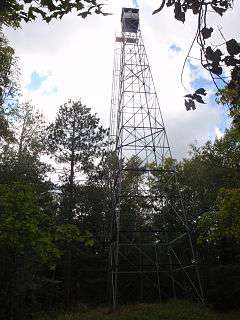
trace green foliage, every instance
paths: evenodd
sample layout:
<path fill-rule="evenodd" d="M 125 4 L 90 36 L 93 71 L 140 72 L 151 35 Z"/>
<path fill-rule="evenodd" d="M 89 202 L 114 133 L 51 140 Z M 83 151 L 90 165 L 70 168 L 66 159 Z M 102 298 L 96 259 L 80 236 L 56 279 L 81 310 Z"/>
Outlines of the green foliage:
<path fill-rule="evenodd" d="M 233 265 L 229 264 L 227 265 L 221 265 L 209 268 L 208 273 L 208 280 L 206 293 L 207 297 L 207 301 L 217 310 L 224 311 L 234 309 L 238 309 L 240 304 L 240 289 L 239 285 L 240 277 L 240 269 L 239 264 Z"/>
<path fill-rule="evenodd" d="M 230 114 L 233 120 L 232 124 L 233 130 L 232 128 L 233 133 L 238 140 L 240 141 L 240 93 L 239 95 L 240 89 L 240 66 L 235 66 L 237 67 L 234 67 L 231 73 L 231 80 L 223 89 L 219 90 L 218 94 L 217 95 L 217 102 L 222 104 L 226 104 L 229 106 Z"/>
<path fill-rule="evenodd" d="M 62 0 L 9 0 L 2 0 L 0 6 L 0 24 L 4 24 L 8 26 L 15 27 L 19 27 L 22 21 L 28 22 L 36 20 L 39 17 L 48 23 L 52 20 L 57 19 L 61 19 L 65 15 L 75 11 L 79 17 L 85 18 L 93 13 L 97 14 L 108 15 L 102 11 L 103 5 L 102 3 L 98 3 L 97 0 L 74 0 L 70 1 Z"/>
<path fill-rule="evenodd" d="M 65 243 L 70 243 L 73 241 L 80 241 L 84 242 L 86 246 L 93 246 L 94 242 L 92 235 L 89 231 L 81 232 L 77 226 L 73 224 L 63 224 L 56 226 L 56 228 L 54 238 L 55 241 L 62 241 Z"/>
<path fill-rule="evenodd" d="M 0 164 L 0 224 L 1 284 L 0 313 L 3 319 L 25 318 L 29 310 L 59 307 L 67 300 L 66 306 L 76 306 L 83 301 L 92 304 L 106 301 L 107 262 L 110 237 L 109 233 L 112 216 L 112 190 L 115 182 L 117 162 L 115 153 L 105 154 L 107 132 L 101 125 L 96 115 L 79 101 L 69 101 L 60 107 L 56 120 L 46 129 L 42 116 L 28 103 L 18 106 L 13 127 L 15 140 L 7 139 L 6 133 L 8 129 L 6 102 L 8 98 L 14 98 L 15 90 L 7 96 L 8 88 L 13 88 L 14 53 L 3 36 L 1 44 L 1 58 L 4 62 L 0 67 L 3 112 L 0 136 L 7 141 L 1 145 Z M 240 256 L 239 243 L 240 232 L 239 203 L 240 182 L 239 161 L 240 156 L 239 141 L 232 128 L 223 138 L 199 148 L 193 147 L 191 157 L 179 162 L 167 158 L 160 173 L 143 174 L 141 158 L 134 157 L 124 163 L 125 169 L 122 178 L 123 196 L 120 201 L 123 214 L 121 218 L 127 230 L 137 228 L 147 232 L 143 235 L 124 232 L 124 238 L 130 237 L 133 242 L 143 242 L 150 237 L 160 242 L 166 234 L 157 231 L 153 236 L 148 230 L 153 229 L 169 230 L 170 237 L 175 238 L 182 233 L 181 224 L 176 218 L 176 212 L 182 213 L 182 202 L 186 210 L 186 219 L 192 233 L 194 245 L 200 247 L 198 259 L 201 266 L 206 264 L 207 272 L 203 271 L 209 285 L 205 285 L 208 302 L 216 306 L 226 301 L 230 308 L 231 291 L 240 296 L 238 288 L 234 286 L 239 276 L 237 265 Z M 75 9 L 83 17 L 102 7 L 94 1 L 17 1 L 10 0 L 0 3 L 2 24 L 18 27 L 22 21 L 32 21 L 40 17 L 47 22 L 62 17 Z M 160 319 L 220 319 L 198 306 L 179 302 L 161 306 L 150 306 L 130 307 L 115 314 L 91 313 L 64 315 L 58 317 L 85 319 Z M 56 167 L 64 169 L 64 174 L 60 175 L 60 185 L 52 183 L 49 178 L 50 166 L 41 160 L 46 149 L 55 160 Z M 149 199 L 133 196 L 142 191 L 144 179 L 151 179 L 151 191 L 155 196 L 153 211 L 149 212 Z M 238 107 L 237 93 L 229 87 L 222 91 L 221 102 L 229 102 Z M 207 54 L 212 72 L 218 68 L 215 60 L 223 58 L 219 51 L 208 48 Z M 184 12 L 179 6 L 179 1 L 173 1 L 176 16 L 184 21 L 187 10 L 199 10 L 189 6 Z M 203 104 L 204 87 L 185 97 Z M 170 284 L 163 273 L 159 277 L 164 294 L 168 297 Z M 174 248 L 179 257 L 186 246 L 183 238 Z M 210 38 L 213 30 L 206 27 L 201 32 L 203 39 Z M 211 271 L 210 263 L 218 264 L 225 263 L 228 267 Z M 236 46 L 227 43 L 229 56 L 236 56 Z M 160 262 L 169 264 L 167 251 L 159 255 Z M 130 248 L 124 256 L 135 262 L 139 257 L 133 255 Z M 127 285 L 124 293 L 126 301 L 131 294 Z M 147 246 L 143 252 L 150 256 L 154 254 Z M 160 190 L 164 195 L 164 201 L 160 202 L 158 197 Z M 138 298 L 133 287 L 132 298 L 135 302 Z M 150 280 L 148 298 L 152 300 Z M 139 277 L 132 285 L 139 287 Z M 83 175 L 86 183 L 78 183 Z M 179 296 L 186 294 L 176 288 Z M 177 173 L 177 180 L 173 178 L 173 171 Z M 237 114 L 230 114 L 237 119 Z"/>
<path fill-rule="evenodd" d="M 31 187 L 28 185 L 20 183 L 14 183 L 11 185 L 0 185 L 0 226 L 1 230 L 0 239 L 0 246 L 4 247 L 5 246 L 17 254 L 23 256 L 27 256 L 37 262 L 48 263 L 53 257 L 58 257 L 60 253 L 53 243 L 53 237 L 51 233 L 51 229 L 49 230 L 51 223 L 50 217 L 39 208 L 37 204 L 36 197 L 33 192 Z"/>
<path fill-rule="evenodd" d="M 104 140 L 106 132 L 99 124 L 99 119 L 90 113 L 90 109 L 85 106 L 79 101 L 74 102 L 70 100 L 60 107 L 55 123 L 51 124 L 49 128 L 49 134 L 48 138 L 49 148 L 52 154 L 54 154 L 55 158 L 58 163 L 70 163 L 74 166 L 74 170 L 87 170 L 92 167 L 92 160 L 101 155 L 102 148 L 105 146 Z"/>
<path fill-rule="evenodd" d="M 216 200 L 219 189 L 224 188 L 231 189 L 240 187 L 239 181 L 240 175 L 238 167 L 239 163 L 240 151 L 238 141 L 237 139 L 233 137 L 231 131 L 229 131 L 220 139 L 216 139 L 215 143 L 208 142 L 201 148 L 192 147 L 190 159 L 186 159 L 179 163 L 176 168 L 184 202 L 188 211 L 194 214 L 193 221 L 199 216 L 206 212 L 211 211 Z"/>
<path fill-rule="evenodd" d="M 58 219 L 57 202 L 56 194 L 51 190 L 53 186 L 47 178 L 49 166 L 41 162 L 40 158 L 45 147 L 44 130 L 44 124 L 40 114 L 34 111 L 33 107 L 28 103 L 18 107 L 18 112 L 15 117 L 17 122 L 13 127 L 15 131 L 16 143 L 9 145 L 4 145 L 1 151 L 0 158 L 0 249 L 3 258 L 0 264 L 2 274 L 0 278 L 1 282 L 0 314 L 6 319 L 24 318 L 28 311 L 41 307 L 42 303 L 48 307 L 51 300 L 52 302 L 61 282 L 52 278 L 52 274 L 55 270 L 64 252 L 63 248 L 72 242 L 83 243 L 91 247 L 93 243 L 92 235 L 88 232 L 81 231 L 76 224 L 61 224 Z M 45 299 L 46 293 L 42 295 L 43 287 L 49 288 L 49 302 Z"/>
<path fill-rule="evenodd" d="M 219 240 L 223 238 L 239 242 L 240 240 L 240 189 L 220 189 L 216 203 L 217 208 L 215 212 L 206 213 L 202 215 L 198 221 L 198 226 L 200 234 L 199 237 L 199 242 L 208 241 L 214 241 Z"/>
<path fill-rule="evenodd" d="M 0 141 L 5 140 L 6 142 L 10 142 L 14 141 L 13 133 L 10 127 L 8 119 L 12 114 L 14 110 L 14 102 L 17 96 L 18 92 L 18 71 L 15 57 L 13 48 L 10 47 L 7 41 L 0 28 L 0 62 L 1 60 L 0 67 Z"/>
<path fill-rule="evenodd" d="M 15 120 L 15 130 L 16 146 L 18 157 L 20 158 L 26 154 L 38 157 L 45 151 L 46 143 L 46 125 L 43 118 L 42 114 L 37 110 L 34 107 L 30 102 L 25 102 L 17 105 L 16 109 Z"/>
<path fill-rule="evenodd" d="M 64 313 L 57 315 L 44 315 L 37 320 L 83 320 L 110 320 L 114 319 L 119 320 L 238 320 L 240 315 L 239 312 L 223 314 L 219 314 L 211 311 L 203 306 L 185 301 L 179 301 L 177 300 L 166 303 L 160 304 L 146 304 L 132 305 L 120 307 L 116 312 L 106 309 L 99 309 L 79 312 L 71 313 Z"/>
<path fill-rule="evenodd" d="M 217 97 L 218 95 L 219 100 L 217 100 L 221 103 L 225 104 L 229 104 L 233 107 L 239 108 L 240 106 L 240 98 L 239 94 L 240 86 L 240 69 L 239 67 L 235 67 L 232 71 L 232 77 L 230 83 L 224 88 L 219 91 Z"/>
<path fill-rule="evenodd" d="M 48 127 L 48 149 L 58 163 L 64 166 L 64 175 L 61 176 L 62 183 L 61 188 L 61 196 L 59 208 L 60 235 L 63 234 L 67 237 L 61 247 L 64 253 L 63 259 L 64 295 L 64 300 L 65 306 L 69 307 L 73 297 L 72 293 L 75 286 L 72 285 L 73 269 L 74 269 L 72 253 L 74 249 L 75 255 L 81 255 L 80 248 L 76 248 L 76 242 L 79 246 L 79 241 L 83 241 L 86 245 L 91 247 L 94 243 L 90 233 L 84 229 L 85 222 L 82 218 L 90 210 L 84 206 L 84 200 L 79 196 L 79 192 L 83 190 L 84 197 L 86 189 L 82 188 L 78 182 L 78 176 L 81 172 L 86 174 L 94 169 L 94 162 L 102 155 L 107 131 L 100 126 L 98 118 L 90 113 L 90 109 L 83 105 L 78 101 L 75 102 L 70 100 L 60 107 L 56 120 Z M 68 238 L 70 224 L 75 239 Z M 81 234 L 77 231 L 79 226 Z M 89 204 L 90 208 L 93 204 Z"/>
<path fill-rule="evenodd" d="M 47 284 L 57 287 L 59 282 L 47 277 L 42 275 L 42 270 L 48 270 L 48 272 L 54 272 L 56 265 L 63 253 L 62 246 L 75 241 L 79 241 L 84 243 L 89 246 L 93 245 L 92 235 L 88 232 L 80 232 L 76 225 L 58 225 L 54 214 L 45 210 L 52 208 L 39 192 L 34 192 L 29 183 L 15 182 L 10 184 L 0 184 L 0 250 L 2 257 L 0 265 L 2 272 L 0 278 L 1 282 L 0 315 L 7 319 L 14 313 L 11 319 L 22 319 L 28 310 L 33 310 L 43 286 Z"/>
<path fill-rule="evenodd" d="M 53 230 L 54 226 L 52 218 L 39 204 L 37 195 L 28 183 L 18 182 L 9 183 L 0 185 L 0 251 L 2 258 L 0 262 L 1 273 L 0 278 L 1 283 L 0 302 L 0 314 L 3 319 L 24 319 L 24 316 L 33 300 L 36 291 L 41 269 L 53 266 L 60 253 L 53 240 Z M 38 271 L 38 276 L 35 275 Z"/>

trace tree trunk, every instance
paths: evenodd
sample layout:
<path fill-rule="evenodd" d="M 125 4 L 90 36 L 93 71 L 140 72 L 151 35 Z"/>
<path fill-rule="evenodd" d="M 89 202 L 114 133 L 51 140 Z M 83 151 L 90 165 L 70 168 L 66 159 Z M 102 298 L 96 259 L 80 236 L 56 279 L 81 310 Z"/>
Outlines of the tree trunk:
<path fill-rule="evenodd" d="M 23 124 L 22 125 L 20 137 L 19 141 L 18 150 L 18 160 L 21 157 L 23 149 L 23 145 L 24 137 L 26 129 L 26 115 L 23 120 Z"/>
<path fill-rule="evenodd" d="M 74 188 L 75 166 L 75 129 L 76 131 L 75 124 L 75 114 L 74 112 L 74 116 L 72 128 L 72 144 L 71 149 L 70 166 L 69 183 L 67 194 L 67 216 L 68 214 L 67 220 L 68 224 L 73 222 L 73 218 L 74 212 L 73 214 L 74 206 L 73 200 L 74 198 Z M 70 307 L 72 299 L 72 245 L 70 242 L 69 244 L 66 251 L 65 262 L 65 292 L 64 297 L 65 295 L 65 307 L 68 308 Z"/>

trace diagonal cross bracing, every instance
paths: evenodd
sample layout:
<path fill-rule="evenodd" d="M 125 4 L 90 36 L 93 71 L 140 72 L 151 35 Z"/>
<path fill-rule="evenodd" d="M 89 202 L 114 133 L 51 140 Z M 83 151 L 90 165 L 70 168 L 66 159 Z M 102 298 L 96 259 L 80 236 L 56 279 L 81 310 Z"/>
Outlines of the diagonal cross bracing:
<path fill-rule="evenodd" d="M 113 141 L 112 150 L 117 158 L 117 166 L 114 179 L 111 242 L 109 253 L 109 266 L 111 294 L 111 300 L 114 308 L 121 302 L 132 299 L 131 294 L 124 288 L 134 288 L 134 299 L 143 301 L 147 296 L 152 295 L 152 300 L 156 299 L 160 301 L 168 296 L 176 297 L 180 292 L 186 294 L 190 286 L 197 299 L 203 301 L 203 295 L 191 235 L 178 186 L 167 135 L 150 68 L 138 21 L 138 9 L 123 8 L 122 19 L 122 34 L 116 38 L 116 46 L 114 64 L 110 121 L 110 136 Z M 177 193 L 174 202 L 168 195 L 172 187 Z M 154 231 L 157 223 L 165 231 L 160 234 Z M 174 231 L 174 225 L 179 227 L 182 232 Z M 170 226 L 173 230 L 170 234 L 168 230 Z M 166 282 L 170 281 L 167 288 Z"/>

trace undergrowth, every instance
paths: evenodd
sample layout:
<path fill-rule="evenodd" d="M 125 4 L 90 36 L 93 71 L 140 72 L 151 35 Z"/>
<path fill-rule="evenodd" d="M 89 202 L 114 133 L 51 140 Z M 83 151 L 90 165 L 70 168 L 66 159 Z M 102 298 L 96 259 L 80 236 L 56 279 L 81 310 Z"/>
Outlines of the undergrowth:
<path fill-rule="evenodd" d="M 173 301 L 161 304 L 142 304 L 125 306 L 120 308 L 116 311 L 112 311 L 106 308 L 102 308 L 69 313 L 64 313 L 43 315 L 36 320 L 240 320 L 240 311 L 225 313 L 217 313 L 201 305 L 192 303 L 187 301 Z"/>

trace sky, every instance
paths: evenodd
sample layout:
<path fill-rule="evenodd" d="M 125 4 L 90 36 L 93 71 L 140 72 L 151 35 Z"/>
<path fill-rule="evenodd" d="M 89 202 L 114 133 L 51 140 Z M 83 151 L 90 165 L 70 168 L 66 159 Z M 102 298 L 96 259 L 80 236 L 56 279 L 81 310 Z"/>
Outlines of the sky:
<path fill-rule="evenodd" d="M 209 80 L 209 76 L 198 64 L 198 60 L 193 59 L 186 66 L 183 79 L 184 85 L 190 92 L 204 85 L 208 86 L 210 94 L 204 105 L 200 105 L 195 111 L 185 111 L 183 96 L 187 93 L 181 83 L 180 77 L 183 63 L 197 27 L 197 17 L 188 14 L 186 24 L 174 20 L 172 8 L 167 8 L 159 14 L 152 15 L 153 11 L 160 5 L 161 0 L 108 0 L 105 10 L 113 14 L 109 16 L 92 15 L 84 20 L 74 14 L 68 15 L 61 20 L 47 24 L 39 20 L 33 23 L 23 24 L 21 29 L 16 30 L 8 29 L 6 32 L 10 42 L 19 58 L 19 66 L 21 70 L 22 101 L 31 100 L 34 105 L 41 110 L 47 121 L 53 121 L 59 106 L 69 99 L 79 99 L 99 115 L 102 124 L 108 128 L 109 123 L 115 34 L 120 30 L 121 7 L 139 6 L 140 12 L 140 25 L 147 52 L 162 112 L 174 158 L 180 159 L 187 156 L 189 145 L 195 143 L 202 145 L 208 140 L 214 140 L 216 136 L 220 137 L 229 123 L 225 109 L 221 106 L 216 105 L 213 94 L 214 89 Z M 235 30 L 239 22 L 240 3 L 235 1 L 235 8 L 223 18 L 216 18 L 213 13 L 209 18 L 209 26 L 223 27 L 222 31 L 227 39 L 238 37 Z M 191 57 L 199 57 L 199 52 L 196 45 L 191 53 Z M 215 38 L 217 43 L 221 43 L 220 35 L 216 31 Z"/>

